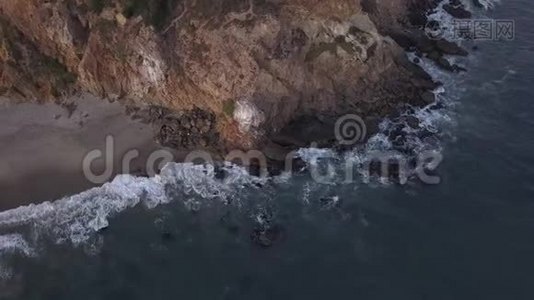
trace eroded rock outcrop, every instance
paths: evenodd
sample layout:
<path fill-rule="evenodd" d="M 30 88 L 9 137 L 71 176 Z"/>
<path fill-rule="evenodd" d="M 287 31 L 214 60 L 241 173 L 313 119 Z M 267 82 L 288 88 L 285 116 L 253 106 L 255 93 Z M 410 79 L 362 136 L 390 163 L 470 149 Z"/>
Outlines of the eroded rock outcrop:
<path fill-rule="evenodd" d="M 170 136 L 192 124 L 179 121 L 180 116 L 208 116 L 198 143 L 213 144 L 222 149 L 235 147 L 248 149 L 260 146 L 293 121 L 304 116 L 321 115 L 334 116 L 349 112 L 357 113 L 367 118 L 388 115 L 401 103 L 421 105 L 428 101 L 427 91 L 435 86 L 430 79 L 420 68 L 408 61 L 403 49 L 389 35 L 407 28 L 420 13 L 431 6 L 432 0 L 393 0 L 385 1 L 363 0 L 194 0 L 70 0 L 66 1 L 24 0 L 0 1 L 0 16 L 2 20 L 0 58 L 0 91 L 20 98 L 53 99 L 76 91 L 87 91 L 105 98 L 123 99 L 128 105 L 158 107 L 171 111 L 162 117 L 172 121 L 172 126 L 161 124 L 167 142 L 178 143 L 185 138 Z"/>

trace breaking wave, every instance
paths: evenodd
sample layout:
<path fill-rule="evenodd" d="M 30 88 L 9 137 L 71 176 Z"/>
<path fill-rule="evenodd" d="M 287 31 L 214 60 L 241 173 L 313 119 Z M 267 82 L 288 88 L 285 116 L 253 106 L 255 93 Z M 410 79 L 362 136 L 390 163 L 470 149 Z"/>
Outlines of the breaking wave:
<path fill-rule="evenodd" d="M 251 176 L 244 168 L 228 164 L 221 168 L 209 165 L 202 165 L 171 163 L 164 167 L 159 175 L 149 178 L 121 175 L 101 187 L 55 201 L 21 207 L 0 213 L 0 279 L 10 277 L 13 271 L 1 264 L 5 256 L 13 255 L 34 256 L 39 254 L 39 244 L 45 239 L 49 239 L 58 244 L 84 245 L 91 242 L 96 233 L 108 227 L 110 218 L 128 209 L 139 206 L 143 206 L 149 209 L 180 199 L 186 203 L 192 199 L 220 201 L 224 203 L 238 203 L 248 193 L 256 193 L 274 179 Z M 310 148 L 302 149 L 296 154 L 310 166 L 319 166 L 326 160 L 342 163 L 351 162 L 361 167 L 371 158 L 374 151 L 390 151 L 397 154 L 411 156 L 422 151 L 441 151 L 441 137 L 446 136 L 447 132 L 444 128 L 454 124 L 454 108 L 461 93 L 457 80 L 450 74 L 439 69 L 429 60 L 422 58 L 420 64 L 434 79 L 444 84 L 434 91 L 436 102 L 421 108 L 407 106 L 399 116 L 383 120 L 379 127 L 379 132 L 370 138 L 365 144 L 345 153 L 340 153 L 330 149 L 318 149 Z M 429 17 L 446 23 L 451 21 L 449 16 L 440 10 Z M 313 192 L 313 187 L 307 183 L 303 187 L 303 196 L 305 204 Z M 479 0 L 487 9 L 491 8 L 498 2 L 487 0 Z M 286 173 L 276 178 L 275 182 L 285 182 L 290 179 Z M 369 175 L 361 169 L 356 171 L 363 177 L 363 181 L 369 181 Z M 338 200 L 334 195 L 334 203 Z M 333 183 L 340 183 L 334 179 Z"/>
<path fill-rule="evenodd" d="M 428 21 L 437 21 L 440 25 L 438 32 L 434 32 L 436 38 L 444 38 L 450 40 L 458 40 L 456 36 L 454 25 L 455 23 L 455 18 L 443 9 L 443 5 L 450 3 L 448 0 L 441 0 L 436 9 L 428 14 Z M 485 19 L 484 13 L 487 11 L 492 10 L 500 3 L 500 0 L 477 0 L 482 8 L 478 8 L 478 5 L 474 5 L 474 1 L 470 0 L 463 0 L 462 2 L 469 11 L 473 12 L 474 17 L 472 18 L 480 17 Z"/>
<path fill-rule="evenodd" d="M 443 140 L 451 136 L 451 129 L 455 126 L 454 109 L 462 92 L 458 83 L 459 79 L 457 74 L 451 74 L 436 67 L 433 62 L 425 58 L 420 58 L 420 66 L 436 80 L 443 84 L 434 90 L 435 102 L 423 107 L 405 106 L 396 117 L 384 119 L 379 125 L 379 131 L 368 139 L 364 144 L 355 146 L 351 151 L 340 153 L 332 149 L 322 149 L 306 148 L 298 151 L 298 156 L 307 163 L 308 167 L 322 174 L 322 178 L 328 178 L 323 183 L 342 183 L 353 184 L 354 180 L 347 180 L 347 166 L 353 167 L 365 184 L 374 179 L 378 182 L 385 184 L 390 183 L 391 178 L 379 175 L 371 176 L 369 168 L 371 162 L 378 159 L 411 162 L 413 167 L 402 170 L 406 172 L 397 175 L 396 181 L 402 184 L 406 183 L 417 174 L 413 161 L 422 153 L 441 153 Z M 408 53 L 410 59 L 416 58 L 414 53 Z"/>
<path fill-rule="evenodd" d="M 187 199 L 193 197 L 209 200 L 218 200 L 226 203 L 239 199 L 238 195 L 243 195 L 245 189 L 258 189 L 270 179 L 250 176 L 244 168 L 229 164 L 219 169 L 209 165 L 201 165 L 170 163 L 162 169 L 161 173 L 155 177 L 147 178 L 124 175 L 117 176 L 113 181 L 102 186 L 82 193 L 55 201 L 21 207 L 0 213 L 0 233 L 4 233 L 0 238 L 0 261 L 3 256 L 17 254 L 27 256 L 33 256 L 38 251 L 40 242 L 45 238 L 51 239 L 57 244 L 70 244 L 74 246 L 88 245 L 96 233 L 108 227 L 110 218 L 128 209 L 141 205 L 149 209 L 154 208 L 159 205 L 169 203 L 175 199 Z M 10 273 L 3 269 L 2 273 L 6 276 Z M 24 232 L 24 234 L 14 234 L 9 232 Z"/>
<path fill-rule="evenodd" d="M 502 1 L 498 0 L 478 0 L 481 5 L 482 5 L 484 9 L 488 10 L 493 9 Z"/>
<path fill-rule="evenodd" d="M 0 280 L 6 279 L 10 278 L 13 274 L 13 270 L 6 266 L 2 266 L 2 259 L 6 256 L 14 254 L 18 254 L 26 256 L 34 256 L 35 254 L 34 250 L 32 249 L 22 235 L 18 234 L 8 234 L 0 236 Z"/>
<path fill-rule="evenodd" d="M 150 178 L 120 175 L 111 182 L 100 187 L 55 201 L 21 207 L 0 213 L 0 235 L 0 255 L 0 260 L 4 256 L 13 254 L 31 256 L 38 254 L 39 245 L 44 239 L 51 240 L 58 244 L 70 244 L 76 247 L 91 244 L 96 233 L 108 227 L 111 218 L 126 210 L 139 206 L 151 209 L 178 199 L 182 200 L 186 205 L 196 199 L 219 201 L 225 203 L 237 203 L 246 197 L 246 193 L 255 193 L 264 192 L 266 185 L 271 182 L 279 183 L 289 181 L 288 173 L 275 178 L 266 178 L 251 176 L 244 168 L 227 163 L 222 168 L 209 165 L 170 163 L 163 168 L 160 174 Z M 345 161 L 364 162 L 366 155 L 375 150 L 400 150 L 400 145 L 391 140 L 392 131 L 404 131 L 407 137 L 402 147 L 413 152 L 429 147 L 430 143 L 419 136 L 420 132 L 437 132 L 441 122 L 452 120 L 446 113 L 450 111 L 445 104 L 440 110 L 432 105 L 422 108 L 408 107 L 406 111 L 397 118 L 384 120 L 380 126 L 380 132 L 371 138 L 364 146 L 347 153 L 341 154 L 331 149 L 317 149 L 311 148 L 301 149 L 297 154 L 310 165 L 319 165 L 324 161 L 325 157 Z M 424 62 L 429 72 L 439 80 L 444 80 L 437 75 L 449 76 L 433 67 L 430 62 Z M 408 116 L 419 118 L 418 128 L 409 127 L 406 120 Z M 437 101 L 449 101 L 449 97 L 441 96 L 446 88 L 436 89 Z M 4 277 L 10 274 L 9 268 L 0 268 Z"/>

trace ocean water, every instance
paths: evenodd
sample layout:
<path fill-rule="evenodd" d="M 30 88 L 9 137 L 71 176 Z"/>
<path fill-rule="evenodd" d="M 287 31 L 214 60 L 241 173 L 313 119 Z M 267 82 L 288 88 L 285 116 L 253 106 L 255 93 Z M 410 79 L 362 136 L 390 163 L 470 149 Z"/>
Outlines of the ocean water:
<path fill-rule="evenodd" d="M 0 213 L 0 299 L 325 299 L 532 299 L 534 294 L 534 92 L 531 85 L 534 81 L 534 4 L 526 0 L 504 0 L 500 3 L 485 1 L 491 9 L 476 11 L 478 17 L 515 20 L 516 40 L 475 42 L 478 47 L 467 59 L 451 58 L 468 69 L 468 73 L 450 74 L 441 72 L 426 61 L 421 62 L 444 87 L 437 89 L 438 103 L 432 107 L 406 111 L 422 120 L 420 128 L 407 128 L 402 117 L 383 121 L 380 132 L 364 146 L 344 154 L 337 154 L 330 150 L 302 149 L 299 153 L 311 168 L 316 167 L 324 174 L 329 170 L 335 175 L 320 183 L 308 172 L 263 179 L 249 176 L 240 168 L 228 165 L 222 177 L 213 167 L 170 164 L 156 178 L 119 177 L 103 187 L 50 203 L 18 208 Z M 442 160 L 435 174 L 440 180 L 440 184 L 426 184 L 409 172 L 399 183 L 370 176 L 359 168 L 375 150 L 412 155 L 425 151 L 440 154 Z M 345 182 L 344 166 L 348 160 L 355 165 L 355 181 Z M 402 144 L 387 138 L 388 133 L 400 129 L 405 133 Z"/>

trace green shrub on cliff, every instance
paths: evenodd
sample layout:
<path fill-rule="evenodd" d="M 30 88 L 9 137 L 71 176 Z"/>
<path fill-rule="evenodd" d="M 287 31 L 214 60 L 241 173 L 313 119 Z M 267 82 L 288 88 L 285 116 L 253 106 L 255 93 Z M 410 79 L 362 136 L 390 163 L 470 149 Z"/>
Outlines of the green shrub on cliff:
<path fill-rule="evenodd" d="M 76 82 L 77 78 L 76 75 L 68 71 L 64 65 L 63 65 L 55 59 L 48 57 L 42 60 L 41 70 L 44 74 L 48 74 L 54 81 L 56 85 L 59 88 L 63 89 L 72 84 Z"/>
<path fill-rule="evenodd" d="M 223 111 L 225 115 L 231 118 L 233 117 L 236 106 L 235 101 L 231 100 L 227 101 L 226 101 L 223 106 Z"/>
<path fill-rule="evenodd" d="M 89 7 L 91 11 L 98 13 L 101 13 L 108 3 L 109 0 L 91 0 Z"/>
<path fill-rule="evenodd" d="M 122 0 L 123 10 L 123 14 L 128 18 L 139 15 L 143 17 L 145 21 L 151 25 L 153 25 L 156 30 L 161 30 L 170 22 L 172 15 L 180 0 L 153 0 L 149 1 L 145 0 Z"/>

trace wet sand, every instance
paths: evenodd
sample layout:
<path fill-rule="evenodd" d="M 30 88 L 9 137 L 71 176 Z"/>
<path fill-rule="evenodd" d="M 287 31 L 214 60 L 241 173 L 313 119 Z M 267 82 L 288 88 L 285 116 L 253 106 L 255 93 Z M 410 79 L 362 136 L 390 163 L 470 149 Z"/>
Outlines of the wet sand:
<path fill-rule="evenodd" d="M 6 99 L 0 99 L 0 211 L 28 204 L 54 200 L 86 190 L 99 184 L 86 179 L 82 167 L 84 158 L 90 151 L 97 150 L 106 151 L 106 137 L 110 135 L 114 137 L 113 166 L 113 176 L 122 172 L 121 162 L 125 152 L 136 149 L 141 155 L 131 162 L 131 172 L 146 172 L 146 159 L 154 150 L 161 149 L 153 140 L 153 130 L 151 126 L 131 120 L 125 113 L 124 106 L 85 95 L 69 100 L 78 105 L 74 111 L 55 104 L 33 104 L 27 103 L 19 104 L 7 103 Z M 97 175 L 104 170 L 104 159 L 94 160 L 91 170 Z"/>

